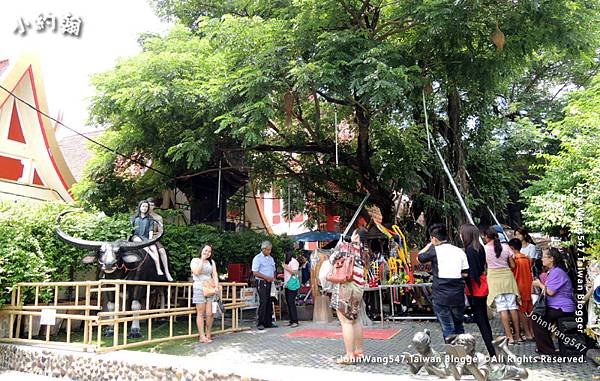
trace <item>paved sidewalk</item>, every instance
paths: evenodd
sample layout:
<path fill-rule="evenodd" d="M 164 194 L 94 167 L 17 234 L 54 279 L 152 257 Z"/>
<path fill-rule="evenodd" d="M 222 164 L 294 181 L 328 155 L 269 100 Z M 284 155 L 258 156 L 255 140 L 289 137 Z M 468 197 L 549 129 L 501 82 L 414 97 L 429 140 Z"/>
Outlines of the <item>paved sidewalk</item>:
<path fill-rule="evenodd" d="M 395 362 L 395 356 L 405 351 L 415 352 L 409 347 L 413 334 L 426 328 L 431 331 L 434 349 L 441 350 L 442 340 L 439 325 L 436 321 L 405 321 L 401 322 L 386 322 L 384 328 L 400 329 L 399 333 L 390 340 L 365 340 L 365 354 L 394 360 L 389 363 L 364 363 L 352 365 L 337 365 L 334 359 L 343 353 L 342 339 L 291 338 L 284 335 L 301 328 L 324 328 L 341 329 L 337 322 L 325 325 L 302 321 L 299 328 L 281 327 L 262 331 L 253 329 L 242 332 L 215 336 L 212 344 L 201 344 L 189 339 L 155 345 L 153 353 L 138 351 L 117 351 L 103 354 L 83 353 L 76 355 L 92 358 L 108 364 L 122 361 L 148 370 L 143 373 L 129 374 L 127 378 L 142 379 L 152 379 L 163 369 L 184 369 L 195 375 L 199 371 L 204 374 L 231 375 L 230 379 L 276 381 L 314 381 L 324 379 L 330 380 L 361 381 L 368 379 L 387 381 L 428 380 L 440 380 L 435 377 L 423 375 L 411 375 L 406 366 Z M 543 363 L 527 364 L 530 380 L 557 381 L 561 380 L 576 381 L 600 381 L 600 371 L 589 362 L 584 364 L 562 363 Z M 531 342 L 511 347 L 517 355 L 534 356 L 535 344 Z M 466 330 L 478 338 L 478 350 L 486 353 L 475 324 L 466 324 Z M 0 380 L 23 379 L 23 373 L 0 371 Z M 500 323 L 497 319 L 491 322 L 495 335 L 501 334 Z M 48 377 L 27 375 L 27 379 L 38 380 L 52 380 Z M 371 328 L 380 328 L 381 324 L 377 323 Z M 162 351 L 179 355 L 158 353 Z M 464 380 L 474 379 L 465 375 Z"/>
<path fill-rule="evenodd" d="M 284 327 L 285 322 L 281 322 L 280 328 L 261 331 L 251 330 L 239 333 L 219 336 L 210 344 L 183 344 L 191 346 L 193 354 L 213 364 L 230 364 L 235 367 L 246 366 L 253 364 L 258 368 L 265 369 L 264 365 L 281 365 L 298 367 L 302 369 L 289 370 L 304 380 L 311 379 L 308 370 L 341 371 L 362 374 L 377 374 L 378 379 L 384 375 L 398 377 L 394 379 L 431 379 L 426 376 L 412 376 L 406 366 L 393 362 L 388 364 L 376 363 L 349 365 L 339 365 L 335 363 L 335 357 L 343 354 L 343 345 L 341 339 L 288 338 L 285 334 L 301 328 L 340 328 L 337 322 L 326 325 L 303 321 L 298 329 Z M 439 324 L 435 321 L 405 321 L 401 322 L 385 322 L 384 328 L 399 328 L 401 332 L 389 340 L 365 340 L 365 354 L 383 357 L 392 356 L 391 359 L 405 351 L 415 352 L 408 347 L 414 334 L 426 328 L 431 331 L 434 349 L 441 350 L 442 338 Z M 581 380 L 600 380 L 600 372 L 592 363 L 531 363 L 526 365 L 529 371 L 529 380 L 566 380 L 570 381 Z M 535 356 L 535 343 L 529 342 L 510 347 L 517 356 Z M 478 351 L 487 353 L 475 324 L 466 324 L 466 330 L 476 336 Z M 495 318 L 491 323 L 496 337 L 501 334 L 500 322 Z M 372 328 L 381 328 L 378 321 Z M 334 371 L 330 376 L 337 378 Z"/>

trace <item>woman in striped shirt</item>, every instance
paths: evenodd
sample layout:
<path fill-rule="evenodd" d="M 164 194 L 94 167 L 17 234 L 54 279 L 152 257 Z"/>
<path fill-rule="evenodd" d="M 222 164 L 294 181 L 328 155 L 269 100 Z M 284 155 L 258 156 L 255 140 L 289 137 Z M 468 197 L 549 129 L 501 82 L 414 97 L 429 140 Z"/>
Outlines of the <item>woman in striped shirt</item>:
<path fill-rule="evenodd" d="M 330 258 L 331 263 L 344 256 L 352 255 L 354 257 L 353 280 L 342 284 L 335 284 L 332 295 L 331 305 L 336 311 L 342 327 L 342 331 L 345 350 L 345 354 L 337 360 L 337 364 L 351 364 L 364 357 L 363 336 L 363 328 L 359 318 L 359 314 L 363 300 L 363 289 L 365 285 L 364 272 L 364 264 L 362 254 L 360 238 L 356 229 L 352 235 L 352 242 L 349 244 L 341 242 Z"/>

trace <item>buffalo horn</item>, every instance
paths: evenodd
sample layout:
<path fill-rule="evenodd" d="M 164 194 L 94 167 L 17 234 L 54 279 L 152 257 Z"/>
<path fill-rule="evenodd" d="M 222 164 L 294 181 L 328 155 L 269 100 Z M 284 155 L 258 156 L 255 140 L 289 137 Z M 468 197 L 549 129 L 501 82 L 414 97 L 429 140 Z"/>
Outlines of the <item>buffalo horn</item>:
<path fill-rule="evenodd" d="M 90 241 L 79 238 L 72 237 L 67 234 L 60 228 L 60 224 L 62 217 L 68 213 L 73 212 L 73 210 L 69 210 L 61 213 L 58 216 L 55 230 L 58 237 L 62 240 L 75 246 L 81 247 L 82 248 L 95 250 L 101 247 L 104 242 L 98 241 Z"/>

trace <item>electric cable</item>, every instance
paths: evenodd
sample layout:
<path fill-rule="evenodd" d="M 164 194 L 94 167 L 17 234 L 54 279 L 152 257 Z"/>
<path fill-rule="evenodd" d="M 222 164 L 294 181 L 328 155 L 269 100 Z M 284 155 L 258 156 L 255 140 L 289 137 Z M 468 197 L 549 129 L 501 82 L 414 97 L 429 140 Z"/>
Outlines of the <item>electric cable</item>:
<path fill-rule="evenodd" d="M 0 85 L 0 88 L 10 94 L 13 98 L 17 100 L 39 113 L 58 124 L 82 137 L 87 140 L 115 154 L 140 165 L 153 171 L 161 175 L 169 178 L 169 180 L 174 180 L 171 176 L 166 173 L 155 168 L 149 165 L 144 162 L 121 153 L 114 149 L 109 147 L 104 144 L 97 141 L 81 133 L 70 127 L 31 104 L 17 95 L 12 91 L 8 89 L 2 85 Z"/>

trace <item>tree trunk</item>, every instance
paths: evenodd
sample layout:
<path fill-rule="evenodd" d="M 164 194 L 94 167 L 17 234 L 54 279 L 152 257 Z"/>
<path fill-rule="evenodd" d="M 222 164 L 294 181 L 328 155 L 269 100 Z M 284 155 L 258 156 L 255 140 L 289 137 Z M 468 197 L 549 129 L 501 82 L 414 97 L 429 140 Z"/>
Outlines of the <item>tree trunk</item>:
<path fill-rule="evenodd" d="M 464 146 L 462 136 L 462 130 L 460 120 L 460 97 L 456 87 L 448 90 L 448 114 L 449 118 L 447 138 L 449 142 L 449 156 L 451 157 L 450 166 L 454 174 L 455 180 L 459 189 L 462 193 L 464 195 L 468 194 L 468 184 L 466 179 L 465 156 Z"/>
<path fill-rule="evenodd" d="M 391 191 L 384 188 L 380 182 L 370 160 L 371 154 L 369 143 L 370 115 L 362 106 L 358 105 L 355 108 L 355 121 L 358 127 L 357 158 L 360 174 L 361 184 L 370 194 L 370 202 L 378 206 L 381 212 L 384 223 L 394 223 L 394 205 Z"/>
<path fill-rule="evenodd" d="M 460 95 L 455 87 L 450 87 L 447 96 L 448 121 L 446 137 L 449 145 L 448 147 L 449 165 L 451 173 L 458 188 L 464 198 L 468 193 L 468 184 L 466 178 L 465 155 L 460 117 Z M 457 230 L 459 225 L 468 220 L 463 212 L 455 216 L 449 216 L 447 225 L 448 230 L 451 235 L 453 230 Z M 448 191 L 454 193 L 453 189 L 449 187 Z"/>

